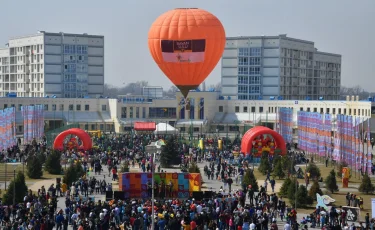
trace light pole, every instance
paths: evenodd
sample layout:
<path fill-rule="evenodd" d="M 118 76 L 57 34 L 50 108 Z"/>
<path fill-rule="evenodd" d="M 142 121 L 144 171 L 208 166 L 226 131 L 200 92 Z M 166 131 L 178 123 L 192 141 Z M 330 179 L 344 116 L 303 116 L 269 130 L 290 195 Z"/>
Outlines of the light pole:
<path fill-rule="evenodd" d="M 254 173 L 254 163 L 255 165 L 254 160 L 255 160 L 254 157 L 255 153 L 254 155 L 255 151 L 255 145 L 256 141 L 254 139 L 252 142 L 252 156 L 253 170 Z"/>
<path fill-rule="evenodd" d="M 15 181 L 16 173 L 16 169 L 17 165 L 14 164 L 13 166 L 14 168 L 14 176 L 13 183 L 14 181 L 13 192 L 13 209 L 15 206 L 15 202 L 16 204 L 15 200 L 15 196 L 16 186 Z"/>
<path fill-rule="evenodd" d="M 151 185 L 152 189 L 152 214 L 151 219 L 152 221 L 151 230 L 154 230 L 155 223 L 155 219 L 154 212 L 155 212 L 154 207 L 154 165 L 155 153 L 153 153 L 151 157 L 151 165 L 152 181 L 152 187 Z"/>

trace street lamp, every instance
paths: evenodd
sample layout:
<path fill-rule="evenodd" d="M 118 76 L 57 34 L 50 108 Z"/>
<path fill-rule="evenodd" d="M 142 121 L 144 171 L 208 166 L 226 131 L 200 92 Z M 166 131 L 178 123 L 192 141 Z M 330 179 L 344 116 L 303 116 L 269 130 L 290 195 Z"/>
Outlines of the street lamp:
<path fill-rule="evenodd" d="M 155 216 L 154 203 L 154 165 L 155 153 L 153 153 L 153 155 L 151 157 L 151 165 L 152 181 L 151 183 L 152 185 L 152 214 L 151 218 L 152 222 L 151 229 L 154 229 L 155 223 L 155 218 L 154 214 Z"/>
<path fill-rule="evenodd" d="M 13 209 L 15 206 L 15 202 L 16 204 L 15 197 L 16 186 L 15 182 L 16 172 L 17 165 L 15 164 L 13 164 L 14 173 L 14 177 L 13 179 L 14 183 L 13 190 Z"/>
<path fill-rule="evenodd" d="M 256 142 L 254 139 L 252 142 L 252 156 L 253 170 L 254 173 L 254 157 L 255 153 L 254 155 L 255 151 L 255 146 Z"/>

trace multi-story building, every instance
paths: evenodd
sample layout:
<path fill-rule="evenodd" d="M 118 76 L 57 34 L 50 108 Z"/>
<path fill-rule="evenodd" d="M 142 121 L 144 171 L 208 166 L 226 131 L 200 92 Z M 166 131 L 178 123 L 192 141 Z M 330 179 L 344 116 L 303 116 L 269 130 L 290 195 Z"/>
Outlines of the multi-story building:
<path fill-rule="evenodd" d="M 322 52 L 318 51 L 314 46 L 314 42 L 287 37 L 286 33 L 278 36 L 270 36 L 228 37 L 222 59 L 222 95 L 241 100 L 256 100 L 260 98 L 267 99 L 271 97 L 280 97 L 287 100 L 303 100 L 308 99 L 315 100 L 322 98 L 329 100 L 338 100 L 339 98 L 341 79 L 341 55 Z"/>
<path fill-rule="evenodd" d="M 181 102 L 183 98 L 180 92 L 176 92 L 176 98 L 151 98 L 147 96 L 126 96 L 114 99 L 100 98 L 48 98 L 6 97 L 0 98 L 0 109 L 16 107 L 17 134 L 23 135 L 23 119 L 21 111 L 21 106 L 40 104 L 44 105 L 44 115 L 46 130 L 52 130 L 69 124 L 78 124 L 80 128 L 87 130 L 95 130 L 123 132 L 130 131 L 136 121 L 153 121 L 159 123 L 168 123 L 178 130 L 182 134 L 187 134 L 192 130 L 194 135 L 209 133 L 217 135 L 235 135 L 242 134 L 255 125 L 264 125 L 273 128 L 276 121 L 279 108 L 284 107 L 292 108 L 294 113 L 294 124 L 297 129 L 297 111 L 306 111 L 332 114 L 334 120 L 337 114 L 342 114 L 365 118 L 371 117 L 371 101 L 359 101 L 358 97 L 348 97 L 343 101 L 303 100 L 235 100 L 223 99 L 218 92 L 189 92 L 190 110 L 186 110 Z"/>
<path fill-rule="evenodd" d="M 90 35 L 86 34 L 52 33 L 40 31 L 37 34 L 12 38 L 9 41 L 6 48 L 0 49 L 0 96 L 5 96 L 10 93 L 13 93 L 20 97 L 36 97 L 51 96 L 73 98 L 77 97 L 82 98 L 86 96 L 94 97 L 103 94 L 104 86 L 104 36 Z"/>

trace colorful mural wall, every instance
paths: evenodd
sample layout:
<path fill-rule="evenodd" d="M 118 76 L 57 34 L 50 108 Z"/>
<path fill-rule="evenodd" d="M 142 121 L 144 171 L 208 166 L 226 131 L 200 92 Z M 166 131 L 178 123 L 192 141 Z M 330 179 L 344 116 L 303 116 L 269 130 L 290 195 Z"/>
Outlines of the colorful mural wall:
<path fill-rule="evenodd" d="M 201 191 L 201 175 L 198 173 L 154 173 L 155 185 L 156 183 L 158 188 L 155 192 L 155 197 L 159 197 L 188 198 L 192 192 L 197 191 Z M 119 191 L 125 192 L 125 198 L 134 197 L 151 198 L 151 190 L 149 185 L 151 185 L 151 180 L 152 176 L 151 173 L 124 173 L 119 175 Z M 170 180 L 173 184 L 171 194 L 168 186 L 161 187 L 160 185 L 169 185 Z"/>

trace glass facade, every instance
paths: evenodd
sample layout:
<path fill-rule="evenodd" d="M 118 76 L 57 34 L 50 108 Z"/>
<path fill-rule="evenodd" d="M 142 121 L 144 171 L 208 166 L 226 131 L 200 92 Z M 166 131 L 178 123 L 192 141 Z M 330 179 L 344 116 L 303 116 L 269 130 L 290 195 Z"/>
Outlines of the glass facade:
<path fill-rule="evenodd" d="M 260 90 L 261 82 L 261 56 L 262 56 L 260 47 L 255 47 L 251 48 L 239 48 L 238 51 L 238 100 L 253 100 L 258 99 L 261 94 Z"/>
<path fill-rule="evenodd" d="M 64 97 L 73 98 L 77 97 L 82 98 L 88 94 L 87 90 L 88 86 L 87 84 L 88 74 L 88 66 L 87 59 L 88 61 L 87 51 L 88 47 L 83 45 L 64 45 L 64 68 L 63 85 Z"/>
<path fill-rule="evenodd" d="M 160 107 L 156 107 L 154 108 L 149 108 L 149 118 L 176 118 L 176 108 L 170 108 Z"/>

